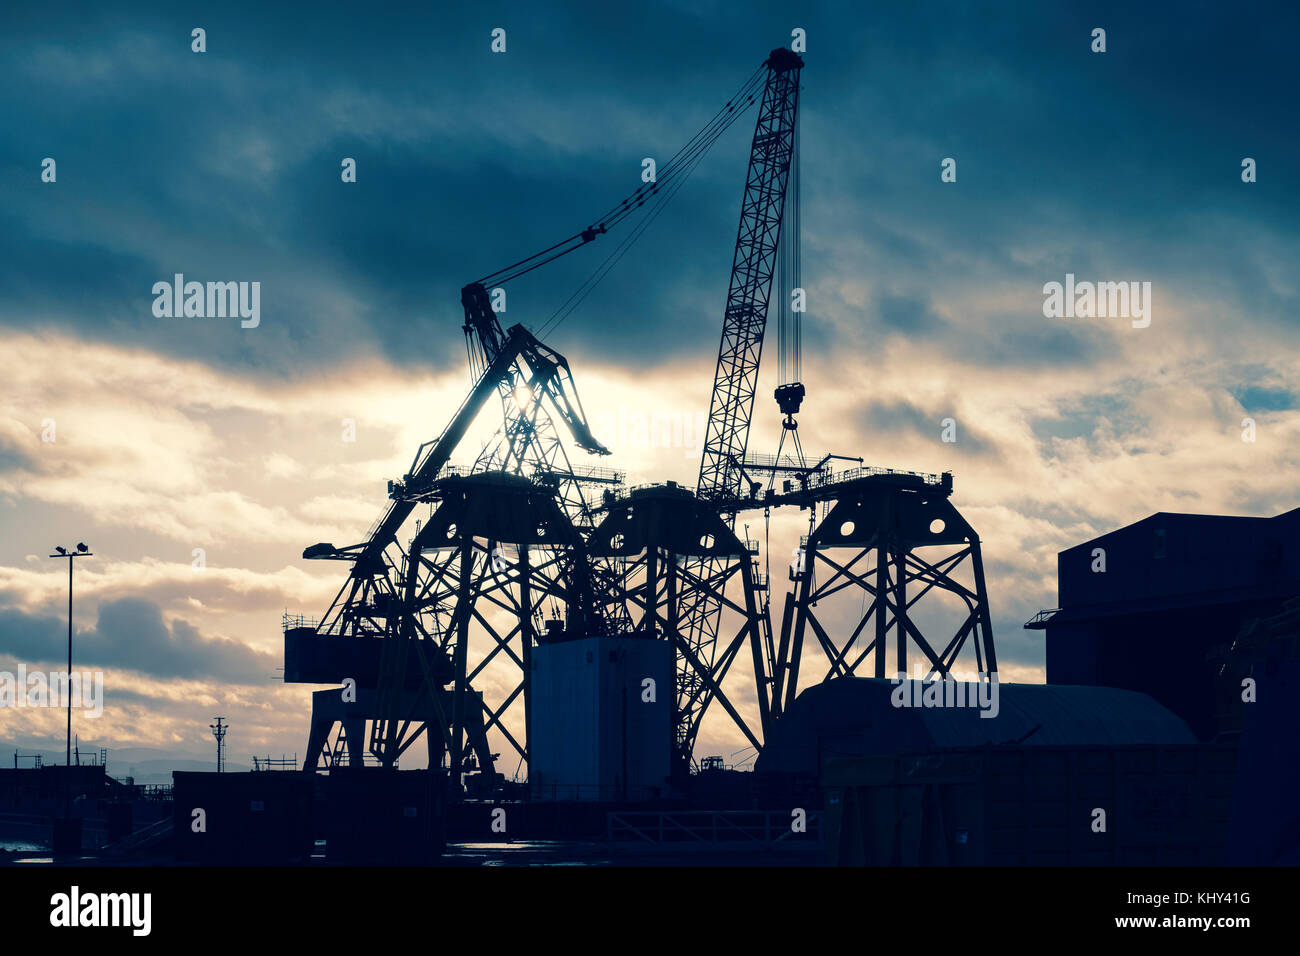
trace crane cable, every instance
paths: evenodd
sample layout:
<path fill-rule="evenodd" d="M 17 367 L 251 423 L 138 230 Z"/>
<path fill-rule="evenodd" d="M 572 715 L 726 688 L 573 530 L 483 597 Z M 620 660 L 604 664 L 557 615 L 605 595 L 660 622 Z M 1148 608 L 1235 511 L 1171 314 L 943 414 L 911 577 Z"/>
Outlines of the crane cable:
<path fill-rule="evenodd" d="M 571 314 L 617 264 L 630 248 L 647 230 L 685 183 L 716 140 L 716 136 L 693 155 L 688 165 L 683 168 L 683 175 L 673 183 L 669 189 L 660 194 L 645 216 L 597 268 L 569 299 L 558 308 L 539 330 L 539 337 L 550 333 Z"/>
<path fill-rule="evenodd" d="M 802 289 L 801 242 L 800 165 L 799 130 L 796 124 L 791 161 L 791 179 L 777 259 L 778 319 L 778 384 L 782 385 L 801 382 L 801 356 L 802 309 L 795 310 L 793 299 L 794 291 Z"/>
<path fill-rule="evenodd" d="M 720 132 L 740 115 L 735 109 L 739 101 L 752 94 L 764 68 L 760 66 L 742 84 L 739 90 L 714 115 L 665 165 L 665 170 L 673 167 L 699 148 L 708 139 L 715 139 Z M 630 202 L 650 184 L 643 184 L 632 195 L 614 207 L 599 221 L 608 222 L 621 211 L 631 209 Z M 745 112 L 742 105 L 740 112 Z"/>
<path fill-rule="evenodd" d="M 476 280 L 482 285 L 501 284 L 528 273 L 584 245 L 597 235 L 606 232 L 648 204 L 655 216 L 662 209 L 666 198 L 671 198 L 712 145 L 754 101 L 757 90 L 763 79 L 765 66 L 761 66 L 747 78 L 738 91 L 668 162 L 652 182 L 644 183 L 630 195 L 612 208 L 591 226 L 568 237 L 535 254 Z M 580 302 L 590 290 L 581 286 L 557 313 L 576 298 Z M 593 288 L 603 277 L 602 264 L 587 281 Z M 639 223 L 637 237 L 645 230 Z M 625 251 L 630 242 L 621 247 Z"/>
<path fill-rule="evenodd" d="M 658 180 L 656 187 L 669 183 L 669 188 L 659 193 L 646 215 L 580 286 L 539 329 L 539 336 L 547 334 L 565 320 L 616 265 L 631 247 L 645 232 L 685 183 L 712 146 L 756 98 L 761 71 L 757 71 L 709 124 L 707 137 L 699 134 L 671 160 L 669 173 Z"/>
<path fill-rule="evenodd" d="M 632 215 L 636 210 L 649 203 L 644 217 L 622 241 L 544 324 L 538 335 L 544 335 L 569 316 L 640 237 L 678 191 L 713 145 L 755 99 L 756 91 L 747 85 L 738 96 L 729 102 L 721 121 L 710 121 L 705 137 L 699 134 L 671 160 L 653 184 L 644 184 L 609 216 L 592 229 L 602 233 Z M 508 278 L 513 278 L 544 263 L 538 263 L 528 269 L 517 272 Z M 548 258 L 548 262 L 573 250 L 567 249 Z M 636 199 L 644 190 L 645 196 Z"/>
<path fill-rule="evenodd" d="M 794 186 L 794 210 L 793 219 L 794 233 L 791 241 L 793 265 L 793 288 L 803 291 L 802 272 L 801 194 L 801 163 L 800 130 L 797 123 L 794 132 L 793 166 Z M 802 322 L 805 302 L 800 302 L 801 308 L 793 313 L 793 374 L 795 382 L 802 382 Z"/>

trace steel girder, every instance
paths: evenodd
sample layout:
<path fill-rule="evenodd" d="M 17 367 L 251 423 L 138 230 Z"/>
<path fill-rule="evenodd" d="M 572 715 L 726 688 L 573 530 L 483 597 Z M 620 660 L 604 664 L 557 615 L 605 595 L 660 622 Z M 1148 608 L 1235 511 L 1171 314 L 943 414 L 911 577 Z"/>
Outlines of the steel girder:
<path fill-rule="evenodd" d="M 591 505 L 584 491 L 584 478 L 575 472 L 548 406 L 558 411 L 580 446 L 595 454 L 610 454 L 587 429 L 586 418 L 565 357 L 537 341 L 533 351 L 547 360 L 526 370 L 516 361 L 510 365 L 499 382 L 498 391 L 502 406 L 503 424 L 479 454 L 472 472 L 504 471 L 549 481 L 574 525 L 588 529 L 593 523 Z M 485 367 L 500 355 L 506 341 L 484 286 L 473 282 L 461 291 L 466 317 L 465 330 L 470 342 L 471 365 Z"/>
<path fill-rule="evenodd" d="M 907 672 L 909 648 L 919 652 L 929 676 L 949 674 L 965 649 L 974 657 L 973 672 L 986 679 L 997 667 L 979 537 L 950 501 L 950 475 L 941 483 L 929 483 L 910 476 L 875 475 L 832 486 L 819 496 L 829 510 L 809 535 L 800 562 L 791 568 L 794 589 L 787 595 L 777 659 L 784 663 L 772 674 L 769 706 L 785 710 L 797 695 L 804 648 L 809 632 L 827 667 L 817 680 L 854 675 L 870 655 L 873 676 L 881 678 Z M 957 608 L 955 628 L 941 643 L 932 642 L 917 624 L 918 611 L 930 618 L 940 616 L 939 598 L 946 594 L 948 611 Z M 887 671 L 887 656 L 892 645 L 895 662 L 894 671 Z M 838 609 L 839 619 L 828 619 Z"/>
<path fill-rule="evenodd" d="M 728 671 L 747 642 L 757 671 L 763 671 L 762 656 L 772 654 L 770 631 L 762 626 L 764 613 L 757 600 L 761 586 L 750 551 L 712 506 L 701 502 L 690 492 L 670 485 L 641 489 L 607 506 L 606 516 L 588 537 L 587 548 L 594 574 L 600 574 L 611 585 L 595 597 L 606 606 L 605 616 L 626 618 L 630 632 L 669 641 L 673 649 L 675 681 L 673 726 L 693 728 L 685 750 L 678 752 L 677 772 L 687 772 L 694 734 L 709 704 L 715 699 L 753 746 L 760 747 L 760 740 L 722 689 Z M 702 658 L 683 627 L 684 608 L 698 606 L 704 598 L 737 623 L 715 656 Z M 760 700 L 761 731 L 766 732 L 769 714 Z M 734 599 L 726 595 L 730 583 Z"/>
<path fill-rule="evenodd" d="M 382 649 L 378 692 L 369 748 L 382 764 L 391 765 L 424 733 L 434 767 L 446 756 L 452 780 L 472 768 L 489 775 L 496 771 L 486 735 L 495 730 L 526 765 L 530 701 L 531 654 L 547 608 L 569 628 L 582 628 L 589 615 L 585 596 L 589 591 L 579 536 L 551 493 L 523 478 L 498 472 L 440 479 L 434 486 L 438 505 L 412 541 L 403 570 L 399 612 Z M 411 644 L 422 673 L 408 674 Z"/>
<path fill-rule="evenodd" d="M 793 151 L 800 75 L 803 61 L 789 50 L 775 50 L 767 62 L 769 73 L 757 116 L 744 192 L 697 491 L 701 500 L 724 502 L 739 496 L 742 480 L 739 469 L 746 449 L 784 209 L 785 196 Z"/>
<path fill-rule="evenodd" d="M 564 505 L 584 515 L 588 510 L 579 488 L 582 479 L 573 474 L 544 403 L 561 419 L 577 445 L 594 454 L 609 453 L 590 433 L 564 357 L 543 344 L 519 325 L 495 337 L 474 387 L 439 438 L 421 446 L 405 479 L 390 483 L 391 504 L 367 534 L 365 542 L 344 549 L 321 543 L 305 550 L 304 557 L 351 561 L 350 574 L 317 630 L 333 637 L 400 637 L 410 633 L 410 573 L 426 566 L 425 560 L 413 560 L 398 537 L 418 503 L 442 500 L 447 462 L 475 416 L 494 392 L 515 402 L 519 413 L 509 434 L 508 451 L 500 456 L 485 451 L 476 467 L 482 472 L 498 462 L 517 475 L 531 469 L 534 478 L 552 476 L 557 480 L 537 483 L 517 479 L 557 511 L 570 535 L 574 534 L 571 521 L 554 502 L 555 491 L 569 492 Z M 387 722 L 377 736 L 372 729 L 371 742 L 382 762 L 391 764 L 406 745 L 393 742 Z M 431 720 L 444 722 L 436 712 L 437 694 L 406 707 L 401 727 L 409 725 L 414 705 L 421 718 L 418 728 Z M 380 697 L 392 720 L 402 709 L 396 701 L 408 690 L 400 684 L 382 684 L 391 674 L 381 678 Z M 477 714 L 470 707 L 469 722 L 458 727 L 468 733 Z M 585 626 L 589 600 L 579 601 Z"/>
<path fill-rule="evenodd" d="M 761 101 L 752 142 L 697 489 L 698 498 L 715 506 L 729 525 L 734 522 L 735 503 L 742 497 L 742 467 L 747 445 L 792 156 L 802 59 L 787 49 L 777 49 L 767 61 L 769 73 Z M 681 603 L 680 630 L 689 653 L 679 659 L 675 734 L 678 756 L 689 761 L 711 690 L 702 682 L 704 673 L 715 667 L 721 602 L 710 586 L 686 592 Z M 689 572 L 703 582 L 723 580 L 726 567 L 711 557 L 692 559 Z M 685 663 L 693 657 L 704 664 L 698 669 Z"/>

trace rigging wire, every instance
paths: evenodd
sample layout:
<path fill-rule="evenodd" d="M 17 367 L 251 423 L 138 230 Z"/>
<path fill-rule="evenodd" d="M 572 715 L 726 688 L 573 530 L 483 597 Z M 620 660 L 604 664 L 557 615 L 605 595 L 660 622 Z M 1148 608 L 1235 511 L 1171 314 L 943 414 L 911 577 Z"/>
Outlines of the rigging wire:
<path fill-rule="evenodd" d="M 790 178 L 777 259 L 778 372 L 779 384 L 784 385 L 802 381 L 801 357 L 802 308 L 796 310 L 794 306 L 794 292 L 802 289 L 800 171 L 799 129 L 797 124 L 794 131 Z M 806 296 L 800 306 L 806 306 Z"/>
<path fill-rule="evenodd" d="M 796 124 L 793 136 L 792 172 L 794 181 L 793 200 L 793 234 L 791 243 L 792 271 L 792 291 L 796 289 L 801 290 L 800 310 L 792 311 L 793 359 L 792 381 L 802 382 L 802 321 L 806 298 L 802 293 L 803 287 L 802 274 L 801 191 L 801 166 L 800 127 Z"/>
<path fill-rule="evenodd" d="M 552 328 L 565 318 L 590 292 L 644 231 L 689 177 L 705 154 L 755 100 L 764 79 L 765 66 L 761 66 L 746 79 L 737 92 L 690 140 L 678 150 L 660 170 L 653 182 L 645 183 L 588 227 L 532 255 L 476 280 L 484 285 L 505 283 L 534 270 L 584 245 L 644 208 L 645 216 L 634 228 L 634 232 L 619 245 L 547 321 L 546 325 Z"/>
<path fill-rule="evenodd" d="M 789 274 L 788 265 L 789 233 L 788 226 L 790 210 L 786 208 L 783 212 L 783 222 L 776 257 L 775 293 L 776 297 L 778 386 L 788 384 L 791 380 L 788 374 L 789 301 L 788 288 Z"/>
<path fill-rule="evenodd" d="M 617 264 L 631 247 L 645 232 L 685 183 L 703 158 L 726 130 L 754 99 L 752 92 L 741 106 L 739 111 L 730 114 L 725 124 L 694 150 L 685 164 L 675 166 L 667 179 L 671 182 L 671 188 L 660 194 L 645 216 L 593 272 L 541 327 L 537 335 L 544 336 L 553 330 L 571 314 Z"/>
<path fill-rule="evenodd" d="M 690 164 L 694 158 L 711 146 L 713 142 L 745 112 L 763 81 L 761 66 L 745 81 L 737 92 L 661 169 L 653 182 L 642 184 L 635 192 L 625 199 L 597 222 L 608 227 L 622 220 L 647 201 L 647 196 L 656 192 L 680 170 Z"/>
<path fill-rule="evenodd" d="M 695 148 L 702 139 L 706 138 L 710 129 L 722 120 L 731 121 L 727 118 L 736 116 L 736 104 L 751 93 L 763 71 L 764 67 L 760 66 L 742 83 L 736 94 L 732 96 L 697 133 L 671 157 L 665 167 L 670 167 Z M 607 221 L 614 215 L 629 204 L 630 199 L 645 188 L 644 183 L 633 195 L 615 206 L 598 221 Z"/>
<path fill-rule="evenodd" d="M 539 338 L 552 331 L 570 315 L 618 263 L 632 246 L 647 230 L 681 188 L 717 139 L 715 136 L 692 158 L 683 175 L 656 201 L 647 214 L 606 258 L 579 288 L 543 325 L 538 334 Z"/>

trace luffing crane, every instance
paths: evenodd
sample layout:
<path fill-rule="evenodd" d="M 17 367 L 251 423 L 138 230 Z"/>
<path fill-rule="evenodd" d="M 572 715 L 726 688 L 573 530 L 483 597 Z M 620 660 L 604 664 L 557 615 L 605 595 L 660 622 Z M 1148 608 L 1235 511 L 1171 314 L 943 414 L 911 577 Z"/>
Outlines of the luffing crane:
<path fill-rule="evenodd" d="M 689 770 L 704 714 L 715 700 L 756 750 L 796 695 L 806 633 L 810 628 L 829 661 L 827 676 L 851 676 L 872 652 L 875 676 L 884 676 L 886 644 L 893 638 L 901 670 L 910 644 L 919 648 L 936 673 L 947 673 L 968 645 L 980 667 L 996 665 L 978 537 L 951 505 L 952 477 L 860 468 L 832 475 L 829 454 L 809 467 L 793 420 L 806 394 L 799 367 L 800 303 L 779 294 L 780 366 L 775 398 L 784 421 L 776 456 L 764 460 L 748 457 L 749 436 L 772 288 L 783 272 L 801 300 L 797 121 L 802 57 L 777 48 L 694 137 L 638 189 L 591 224 L 543 250 L 464 286 L 460 294 L 474 386 L 437 440 L 422 444 L 406 476 L 389 484 L 391 503 L 363 542 L 346 548 L 315 544 L 303 556 L 351 561 L 349 579 L 320 625 L 286 629 L 286 679 L 334 683 L 341 666 L 290 668 L 291 641 L 382 638 L 369 695 L 341 711 L 330 693 L 315 699 L 307 767 L 339 757 L 325 746 L 332 725 L 344 726 L 350 763 L 360 762 L 359 727 L 369 722 L 369 754 L 389 768 L 423 734 L 432 766 L 447 765 L 454 780 L 475 769 L 490 787 L 501 782 L 487 734 L 495 729 L 530 767 L 531 654 L 543 642 L 609 637 L 662 639 L 671 648 L 671 747 L 678 779 Z M 666 485 L 623 492 L 620 473 L 571 466 L 561 433 L 590 455 L 610 454 L 589 429 L 565 359 L 540 339 L 572 313 L 674 197 L 718 138 L 756 101 L 757 106 L 697 489 Z M 586 281 L 535 333 L 519 325 L 503 330 L 492 302 L 498 288 L 610 233 L 625 220 L 637 220 Z M 737 514 L 787 504 L 809 510 L 808 561 L 793 568 L 778 640 L 774 640 L 767 580 L 758 570 L 757 543 L 736 537 Z M 964 618 L 948 644 L 933 647 L 917 628 L 913 607 L 924 595 L 944 593 L 964 603 Z M 451 469 L 449 459 L 494 392 L 502 401 L 503 425 L 465 473 Z M 722 686 L 744 645 L 750 646 L 761 729 L 755 734 Z M 833 639 L 815 609 L 834 594 L 861 596 L 860 620 L 844 642 Z M 516 673 L 499 700 L 489 701 L 478 683 L 487 669 L 504 663 Z M 432 508 L 404 550 L 398 536 L 418 503 Z M 506 724 L 506 714 L 517 699 L 523 706 L 523 741 Z M 481 658 L 469 659 L 471 623 L 489 636 Z M 959 583 L 951 572 L 966 560 L 973 567 L 974 587 Z M 915 551 L 936 546 L 957 549 L 947 558 L 927 560 Z M 724 608 L 740 622 L 735 631 L 720 631 Z M 505 610 L 514 624 L 500 629 L 488 617 Z M 782 471 L 795 476 L 777 493 L 774 478 Z M 584 489 L 605 484 L 598 501 Z M 767 487 L 750 476 L 770 471 Z M 795 453 L 781 456 L 788 437 Z"/>
<path fill-rule="evenodd" d="M 304 558 L 351 561 L 350 577 L 314 633 L 334 637 L 384 637 L 368 750 L 389 767 L 433 721 L 444 726 L 446 748 L 456 765 L 465 751 L 476 750 L 481 768 L 491 765 L 478 714 L 464 712 L 463 700 L 474 695 L 463 658 L 465 612 L 453 611 L 432 633 L 413 623 L 433 605 L 429 586 L 415 583 L 425 564 L 413 538 L 408 552 L 397 536 L 419 502 L 441 500 L 450 459 L 471 423 L 495 391 L 502 401 L 503 425 L 472 466 L 470 474 L 506 473 L 523 476 L 553 492 L 568 519 L 580 533 L 590 531 L 597 510 L 583 489 L 588 484 L 620 485 L 619 473 L 572 467 L 552 416 L 557 416 L 575 445 L 594 455 L 609 454 L 589 430 L 565 360 L 520 325 L 504 331 L 492 303 L 491 290 L 585 246 L 628 219 L 641 218 L 585 284 L 545 324 L 552 327 L 569 315 L 678 191 L 713 144 L 756 99 L 763 76 L 762 67 L 749 76 L 737 93 L 648 181 L 590 225 L 538 253 L 465 285 L 461 292 L 466 337 L 475 384 L 438 439 L 422 444 L 406 476 L 389 484 L 391 503 L 362 543 L 342 548 L 322 543 L 305 549 Z M 578 554 L 571 579 L 560 586 L 569 615 L 568 627 L 596 634 L 627 630 L 627 616 L 586 592 L 606 593 L 615 584 Z M 453 682 L 454 707 L 445 708 L 440 684 Z M 483 703 L 486 724 L 501 727 L 501 714 Z M 517 690 L 527 701 L 529 676 L 525 673 Z M 438 750 L 432 732 L 428 735 L 431 761 Z M 527 760 L 526 745 L 520 745 L 520 759 Z M 521 624 L 521 634 L 535 630 Z"/>
<path fill-rule="evenodd" d="M 698 498 L 715 506 L 729 526 L 733 526 L 738 503 L 746 497 L 744 467 L 774 273 L 776 269 L 789 178 L 795 151 L 800 75 L 805 62 L 789 49 L 773 50 L 765 64 L 767 76 L 751 146 L 699 477 L 696 491 Z M 714 670 L 722 596 L 707 589 L 693 589 L 683 602 L 680 629 L 690 654 L 679 655 L 677 673 L 676 742 L 681 760 L 688 762 L 709 700 L 709 683 L 690 660 L 694 659 Z M 697 575 L 706 580 L 718 578 L 722 572 L 720 558 L 695 558 Z M 760 694 L 761 718 L 765 729 L 769 715 Z"/>

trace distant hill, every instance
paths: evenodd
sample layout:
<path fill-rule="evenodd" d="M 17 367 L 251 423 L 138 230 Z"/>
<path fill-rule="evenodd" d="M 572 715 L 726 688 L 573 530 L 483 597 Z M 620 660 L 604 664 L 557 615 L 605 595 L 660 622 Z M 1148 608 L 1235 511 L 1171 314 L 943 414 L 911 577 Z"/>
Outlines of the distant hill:
<path fill-rule="evenodd" d="M 191 752 L 170 752 L 155 748 L 128 747 L 119 749 L 109 749 L 107 756 L 107 773 L 120 781 L 132 775 L 136 784 L 168 784 L 172 782 L 172 771 L 215 771 L 215 746 L 211 754 L 199 754 Z M 16 749 L 21 756 L 18 766 L 32 766 L 31 754 L 40 754 L 43 765 L 64 764 L 65 749 L 54 750 L 0 739 L 0 766 L 12 767 Z M 84 764 L 98 761 L 99 747 L 82 742 L 81 747 L 81 759 Z M 237 772 L 252 770 L 251 763 L 228 759 L 227 770 Z"/>

